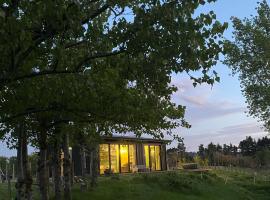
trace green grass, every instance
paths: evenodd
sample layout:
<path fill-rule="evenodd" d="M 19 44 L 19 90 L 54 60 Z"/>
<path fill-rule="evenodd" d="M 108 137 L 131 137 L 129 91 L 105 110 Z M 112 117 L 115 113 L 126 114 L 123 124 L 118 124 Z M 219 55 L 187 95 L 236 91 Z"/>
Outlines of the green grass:
<path fill-rule="evenodd" d="M 170 172 L 154 174 L 145 174 L 125 176 L 120 176 L 119 180 L 113 179 L 109 177 L 101 177 L 99 180 L 99 186 L 92 191 L 81 193 L 79 188 L 74 188 L 73 193 L 73 200 L 84 200 L 88 199 L 103 200 L 125 199 L 136 200 L 179 200 L 177 199 L 186 200 L 243 200 L 265 200 L 270 199 L 270 182 L 260 181 L 258 180 L 254 186 L 253 177 L 249 174 L 242 174 L 220 171 L 214 171 L 203 175 L 194 173 L 180 172 Z"/>
<path fill-rule="evenodd" d="M 73 196 L 73 200 L 87 200 L 91 199 L 96 200 L 175 200 L 238 200 L 270 200 L 270 181 L 265 181 L 264 177 L 257 176 L 256 183 L 253 182 L 253 173 L 248 173 L 232 172 L 221 170 L 215 170 L 204 174 L 187 172 L 171 172 L 130 175 L 123 175 L 111 177 L 100 177 L 98 181 L 98 187 L 94 188 L 94 189 L 82 192 L 80 190 L 79 185 L 75 185 L 72 192 Z M 7 186 L 0 183 L 0 200 L 4 200 L 8 199 L 7 190 Z"/>

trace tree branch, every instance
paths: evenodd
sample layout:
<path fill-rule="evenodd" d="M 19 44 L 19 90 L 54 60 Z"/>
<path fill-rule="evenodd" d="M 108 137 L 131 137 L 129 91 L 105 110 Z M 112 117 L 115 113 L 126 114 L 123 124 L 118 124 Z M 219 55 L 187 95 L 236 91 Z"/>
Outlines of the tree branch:
<path fill-rule="evenodd" d="M 76 66 L 75 70 L 81 69 L 79 68 L 82 66 L 91 60 L 99 58 L 104 58 L 117 55 L 123 53 L 127 51 L 125 50 L 121 50 L 117 51 L 111 52 L 102 53 L 98 53 L 94 55 L 91 55 L 86 57 Z"/>
<path fill-rule="evenodd" d="M 85 23 L 89 22 L 89 20 L 92 20 L 105 11 L 110 7 L 108 6 L 110 5 L 106 4 L 100 8 L 93 13 L 81 22 L 83 23 L 81 24 L 87 24 Z"/>

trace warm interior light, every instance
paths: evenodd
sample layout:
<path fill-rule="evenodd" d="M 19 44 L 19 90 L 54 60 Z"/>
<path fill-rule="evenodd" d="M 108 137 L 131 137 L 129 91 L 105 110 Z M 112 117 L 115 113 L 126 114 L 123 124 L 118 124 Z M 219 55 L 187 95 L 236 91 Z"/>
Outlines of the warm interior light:
<path fill-rule="evenodd" d="M 121 154 L 126 154 L 127 153 L 127 149 L 125 148 L 121 148 L 120 151 Z"/>

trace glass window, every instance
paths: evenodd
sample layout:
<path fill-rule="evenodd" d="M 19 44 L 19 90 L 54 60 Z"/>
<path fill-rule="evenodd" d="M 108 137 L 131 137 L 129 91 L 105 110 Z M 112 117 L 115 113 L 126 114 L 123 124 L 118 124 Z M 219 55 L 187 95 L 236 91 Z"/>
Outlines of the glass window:
<path fill-rule="evenodd" d="M 156 164 L 156 170 L 161 170 L 160 154 L 160 146 L 155 146 L 155 157 L 156 161 L 155 166 Z"/>
<path fill-rule="evenodd" d="M 107 144 L 101 144 L 99 145 L 99 149 L 100 165 L 100 174 L 104 174 L 104 171 L 108 169 L 109 169 L 109 145 Z"/>
<path fill-rule="evenodd" d="M 148 145 L 144 145 L 144 150 L 145 158 L 145 162 L 146 168 L 150 169 L 148 168 L 150 168 L 149 157 L 149 146 Z"/>
<path fill-rule="evenodd" d="M 119 145 L 117 144 L 110 144 L 110 149 L 111 163 L 111 167 L 112 173 L 119 173 Z"/>
<path fill-rule="evenodd" d="M 154 171 L 156 170 L 156 165 L 155 150 L 155 146 L 150 146 L 150 156 L 151 166 L 151 170 Z"/>
<path fill-rule="evenodd" d="M 136 164 L 136 156 L 135 145 L 131 145 L 133 144 L 129 145 L 129 159 L 130 167 L 130 171 L 134 171 L 133 170 Z"/>
<path fill-rule="evenodd" d="M 121 168 L 121 172 L 129 172 L 129 160 L 128 149 L 128 145 L 120 145 L 120 154 Z"/>

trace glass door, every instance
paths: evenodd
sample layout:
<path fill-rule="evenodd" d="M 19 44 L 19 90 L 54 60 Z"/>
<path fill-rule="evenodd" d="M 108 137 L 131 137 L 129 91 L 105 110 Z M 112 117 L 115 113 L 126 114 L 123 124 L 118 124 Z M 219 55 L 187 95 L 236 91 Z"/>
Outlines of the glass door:
<path fill-rule="evenodd" d="M 110 156 L 111 162 L 111 169 L 112 173 L 119 173 L 119 145 L 117 144 L 110 144 L 110 154 L 111 158 Z"/>
<path fill-rule="evenodd" d="M 136 150 L 135 145 L 131 144 L 129 146 L 129 159 L 130 171 L 133 172 L 136 165 Z"/>
<path fill-rule="evenodd" d="M 129 156 L 128 149 L 128 145 L 120 145 L 120 157 L 121 167 L 121 171 L 122 173 L 127 172 L 129 172 Z"/>
<path fill-rule="evenodd" d="M 151 163 L 150 167 L 151 165 L 151 170 L 154 171 L 156 170 L 156 159 L 155 150 L 155 146 L 150 146 L 150 159 Z"/>
<path fill-rule="evenodd" d="M 100 174 L 104 174 L 105 169 L 106 170 L 109 170 L 109 145 L 107 144 L 101 144 L 99 145 L 99 149 L 100 165 Z"/>

